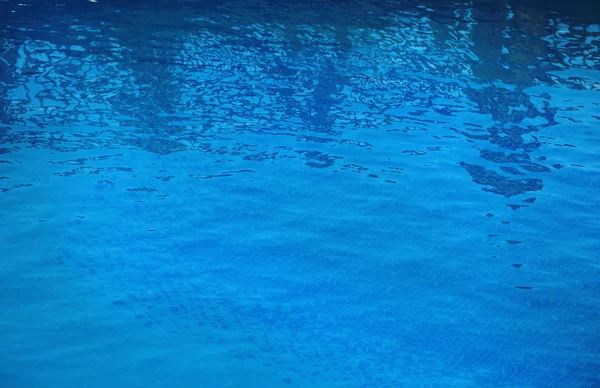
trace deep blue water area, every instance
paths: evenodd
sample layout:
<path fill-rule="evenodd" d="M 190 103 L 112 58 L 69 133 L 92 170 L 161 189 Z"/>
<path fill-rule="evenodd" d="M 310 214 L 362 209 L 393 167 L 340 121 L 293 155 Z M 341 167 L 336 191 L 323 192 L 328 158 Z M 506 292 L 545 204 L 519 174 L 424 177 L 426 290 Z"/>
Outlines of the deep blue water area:
<path fill-rule="evenodd" d="M 73 1 L 0 1 L 0 387 L 5 388 L 233 388 L 240 387 L 415 388 L 436 387 L 600 388 L 600 10 L 590 2 L 378 0 L 358 1 Z"/>

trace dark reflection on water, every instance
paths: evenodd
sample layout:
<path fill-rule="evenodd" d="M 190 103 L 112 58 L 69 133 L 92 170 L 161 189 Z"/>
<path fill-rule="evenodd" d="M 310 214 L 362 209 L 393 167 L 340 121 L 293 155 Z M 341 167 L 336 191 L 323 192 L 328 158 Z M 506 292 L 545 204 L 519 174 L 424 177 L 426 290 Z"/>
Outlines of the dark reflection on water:
<path fill-rule="evenodd" d="M 374 130 L 387 133 L 385 141 L 399 141 L 401 132 L 424 131 L 422 141 L 429 143 L 431 137 L 459 136 L 480 153 L 480 161 L 459 159 L 448 153 L 482 189 L 508 197 L 542 189 L 544 176 L 562 165 L 532 154 L 553 141 L 543 137 L 545 127 L 554 125 L 559 106 L 551 103 L 549 94 L 532 95 L 525 88 L 560 84 L 579 89 L 598 89 L 598 81 L 577 77 L 566 79 L 551 72 L 568 68 L 593 69 L 598 64 L 597 26 L 578 23 L 543 10 L 492 3 L 445 4 L 374 2 L 327 2 L 308 6 L 302 2 L 265 2 L 255 3 L 229 1 L 220 6 L 186 2 L 171 2 L 142 6 L 136 2 L 54 5 L 51 1 L 21 5 L 5 2 L 5 7 L 16 12 L 2 21 L 2 97 L 1 101 L 2 139 L 6 152 L 17 146 L 49 148 L 60 151 L 100 148 L 119 149 L 137 148 L 160 154 L 192 150 L 253 160 L 300 158 L 310 167 L 332 168 L 344 163 L 344 155 L 336 155 L 333 149 L 309 152 L 286 145 L 289 137 L 303 143 L 337 144 L 344 142 L 372 151 L 367 141 Z M 269 149 L 258 153 L 237 134 L 269 143 Z M 437 149 L 425 143 L 418 150 L 406 149 L 400 151 L 422 155 Z"/>

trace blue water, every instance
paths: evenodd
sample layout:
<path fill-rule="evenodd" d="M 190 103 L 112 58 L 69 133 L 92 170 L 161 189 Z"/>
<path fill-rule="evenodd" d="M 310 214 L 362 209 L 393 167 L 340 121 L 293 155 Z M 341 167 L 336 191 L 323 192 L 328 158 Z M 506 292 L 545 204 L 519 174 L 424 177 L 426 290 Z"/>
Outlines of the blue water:
<path fill-rule="evenodd" d="M 572 3 L 397 1 L 227 1 L 219 3 L 177 0 L 154 2 L 7 0 L 0 5 L 0 388 L 200 387 L 600 387 L 600 131 L 600 11 Z"/>

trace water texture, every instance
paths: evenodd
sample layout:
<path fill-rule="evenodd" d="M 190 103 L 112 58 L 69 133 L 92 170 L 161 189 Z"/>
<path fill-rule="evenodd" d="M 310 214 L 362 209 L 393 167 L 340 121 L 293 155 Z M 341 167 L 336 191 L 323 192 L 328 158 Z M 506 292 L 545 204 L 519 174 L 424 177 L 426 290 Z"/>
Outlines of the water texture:
<path fill-rule="evenodd" d="M 588 8 L 516 2 L 297 1 L 25 1 L 0 2 L 0 384 L 1 388 L 211 387 L 600 387 L 600 239 L 600 158 L 600 11 Z"/>

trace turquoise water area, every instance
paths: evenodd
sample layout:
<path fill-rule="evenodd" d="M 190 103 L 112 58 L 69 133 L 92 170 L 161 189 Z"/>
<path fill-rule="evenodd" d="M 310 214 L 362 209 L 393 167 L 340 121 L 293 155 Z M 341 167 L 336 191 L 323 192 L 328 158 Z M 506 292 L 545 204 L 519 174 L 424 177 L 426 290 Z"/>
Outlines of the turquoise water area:
<path fill-rule="evenodd" d="M 600 199 L 600 12 L 582 6 L 521 1 L 235 1 L 7 1 L 0 4 L 0 388 L 298 387 L 389 388 L 406 387 L 600 387 Z"/>

